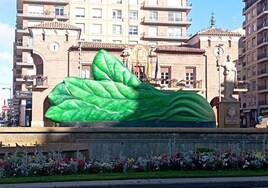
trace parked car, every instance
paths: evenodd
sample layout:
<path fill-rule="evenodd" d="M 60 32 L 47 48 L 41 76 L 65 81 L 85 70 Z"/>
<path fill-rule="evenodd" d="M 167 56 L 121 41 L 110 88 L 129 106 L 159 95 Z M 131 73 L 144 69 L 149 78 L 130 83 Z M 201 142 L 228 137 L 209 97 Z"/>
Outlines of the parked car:
<path fill-rule="evenodd" d="M 4 127 L 7 126 L 7 121 L 3 120 L 0 120 L 0 127 Z"/>

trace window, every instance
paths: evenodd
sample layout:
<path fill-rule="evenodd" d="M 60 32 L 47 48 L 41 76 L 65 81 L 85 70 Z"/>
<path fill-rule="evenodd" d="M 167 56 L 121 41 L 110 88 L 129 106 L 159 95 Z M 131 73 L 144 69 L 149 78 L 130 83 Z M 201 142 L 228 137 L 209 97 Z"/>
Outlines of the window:
<path fill-rule="evenodd" d="M 161 85 L 165 86 L 169 86 L 170 84 L 170 78 L 171 76 L 170 74 L 171 70 L 170 72 L 171 68 L 169 67 L 160 67 L 161 77 Z"/>
<path fill-rule="evenodd" d="M 102 18 L 102 9 L 97 9 L 93 8 L 92 11 L 92 18 Z"/>
<path fill-rule="evenodd" d="M 91 69 L 90 65 L 82 65 L 82 73 L 81 77 L 84 78 L 88 78 L 86 79 L 90 78 L 91 75 L 90 74 Z"/>
<path fill-rule="evenodd" d="M 177 7 L 182 5 L 182 4 L 181 0 L 168 0 L 168 6 L 172 6 L 172 7 L 176 6 Z"/>
<path fill-rule="evenodd" d="M 208 43 L 208 47 L 211 47 L 211 40 L 209 38 Z"/>
<path fill-rule="evenodd" d="M 157 5 L 158 1 L 159 0 L 149 0 L 148 3 L 150 5 Z"/>
<path fill-rule="evenodd" d="M 91 3 L 102 3 L 102 0 L 91 0 Z"/>
<path fill-rule="evenodd" d="M 134 73 L 139 79 L 143 81 L 145 78 L 145 67 L 143 66 L 141 66 L 137 64 L 138 65 L 134 65 Z"/>
<path fill-rule="evenodd" d="M 186 70 L 185 75 L 185 82 L 186 86 L 191 87 L 195 87 L 194 83 L 195 85 L 196 68 L 194 67 L 186 67 L 185 72 Z"/>
<path fill-rule="evenodd" d="M 85 24 L 83 23 L 76 23 L 75 25 L 80 28 L 81 28 L 81 33 L 85 33 Z"/>
<path fill-rule="evenodd" d="M 134 5 L 138 5 L 138 0 L 129 0 L 129 4 Z"/>
<path fill-rule="evenodd" d="M 113 25 L 112 32 L 114 35 L 121 35 L 122 33 L 122 26 L 120 25 Z"/>
<path fill-rule="evenodd" d="M 129 41 L 129 44 L 138 44 L 138 41 Z"/>
<path fill-rule="evenodd" d="M 42 5 L 28 5 L 28 14 L 31 15 L 43 15 L 44 13 L 44 6 Z"/>
<path fill-rule="evenodd" d="M 157 21 L 158 19 L 158 12 L 156 11 L 150 11 L 149 14 L 149 20 L 152 21 Z"/>
<path fill-rule="evenodd" d="M 56 6 L 55 9 L 55 14 L 58 16 L 64 16 L 64 7 L 58 6 Z"/>
<path fill-rule="evenodd" d="M 175 22 L 182 21 L 182 13 L 180 12 L 168 12 L 168 21 L 171 22 Z"/>
<path fill-rule="evenodd" d="M 122 0 L 112 0 L 112 3 L 115 4 L 122 4 Z"/>
<path fill-rule="evenodd" d="M 112 11 L 113 17 L 113 19 L 122 19 L 122 10 L 113 9 L 115 10 Z"/>
<path fill-rule="evenodd" d="M 257 8 L 254 8 L 252 12 L 252 15 L 254 18 L 257 14 Z"/>
<path fill-rule="evenodd" d="M 256 31 L 257 29 L 257 25 L 258 24 L 254 23 L 252 25 L 252 32 Z"/>
<path fill-rule="evenodd" d="M 68 34 L 65 34 L 65 41 L 68 42 L 69 38 Z"/>
<path fill-rule="evenodd" d="M 42 41 L 45 41 L 45 33 L 42 33 Z"/>
<path fill-rule="evenodd" d="M 100 39 L 92 39 L 92 42 L 102 42 L 102 40 Z"/>
<path fill-rule="evenodd" d="M 168 27 L 168 36 L 171 37 L 177 37 L 181 36 L 182 28 L 178 27 Z"/>
<path fill-rule="evenodd" d="M 157 30 L 157 26 L 149 26 L 148 31 L 149 35 L 152 36 L 157 36 L 158 34 Z"/>
<path fill-rule="evenodd" d="M 138 11 L 130 10 L 129 13 L 129 19 L 132 20 L 138 20 Z"/>
<path fill-rule="evenodd" d="M 138 35 L 138 26 L 129 26 L 129 35 Z"/>
<path fill-rule="evenodd" d="M 100 24 L 92 24 L 92 29 L 91 27 L 92 34 L 101 34 L 102 32 L 102 25 Z"/>
<path fill-rule="evenodd" d="M 43 22 L 41 21 L 35 21 L 29 20 L 27 26 L 28 24 L 28 27 L 40 24 Z"/>
<path fill-rule="evenodd" d="M 232 43 L 231 40 L 228 40 L 228 47 L 231 48 L 232 47 Z"/>
<path fill-rule="evenodd" d="M 120 40 L 113 40 L 113 43 L 116 43 L 119 44 L 123 42 Z"/>
<path fill-rule="evenodd" d="M 257 38 L 255 37 L 253 37 L 252 42 L 252 46 L 256 46 L 257 44 Z"/>
<path fill-rule="evenodd" d="M 75 8 L 75 17 L 80 17 L 84 18 L 85 16 L 85 8 Z"/>

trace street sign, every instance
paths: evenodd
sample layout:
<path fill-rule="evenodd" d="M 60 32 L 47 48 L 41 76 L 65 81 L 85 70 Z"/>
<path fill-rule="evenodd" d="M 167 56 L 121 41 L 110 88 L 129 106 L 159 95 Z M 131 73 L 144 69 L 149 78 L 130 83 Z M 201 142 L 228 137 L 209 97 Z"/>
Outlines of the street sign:
<path fill-rule="evenodd" d="M 4 105 L 3 107 L 2 105 L 2 111 L 7 111 L 8 110 L 8 106 Z"/>

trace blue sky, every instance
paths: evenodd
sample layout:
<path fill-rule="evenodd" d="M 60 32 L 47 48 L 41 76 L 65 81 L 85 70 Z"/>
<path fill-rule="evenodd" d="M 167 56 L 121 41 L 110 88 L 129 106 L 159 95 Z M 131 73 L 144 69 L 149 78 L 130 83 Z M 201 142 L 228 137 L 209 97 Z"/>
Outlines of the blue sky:
<path fill-rule="evenodd" d="M 244 4 L 242 0 L 189 0 L 190 3 L 192 3 L 192 9 L 188 17 L 192 19 L 192 24 L 188 30 L 188 34 L 194 34 L 200 30 L 205 29 L 209 27 L 209 21 L 211 17 L 211 13 L 213 12 L 216 20 L 216 26 L 225 30 L 232 30 L 241 27 L 244 18 L 242 15 L 242 11 Z M 5 90 L 2 90 L 2 87 L 9 87 L 12 83 L 12 73 L 13 49 L 14 35 L 16 11 L 16 0 L 1 0 L 0 25 L 0 39 L 1 43 L 0 48 L 0 96 L 4 95 L 7 99 L 9 95 L 9 91 Z"/>

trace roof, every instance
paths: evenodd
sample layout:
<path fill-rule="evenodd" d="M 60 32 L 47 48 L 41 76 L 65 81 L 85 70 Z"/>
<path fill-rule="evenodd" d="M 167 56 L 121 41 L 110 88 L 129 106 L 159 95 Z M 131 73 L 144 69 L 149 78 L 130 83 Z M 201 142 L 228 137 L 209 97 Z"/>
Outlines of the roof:
<path fill-rule="evenodd" d="M 67 30 L 80 30 L 82 29 L 76 26 L 71 25 L 67 23 L 55 21 L 51 21 L 49 22 L 43 22 L 43 23 L 27 27 L 30 28 L 35 28 L 39 29 L 37 28 L 44 29 L 52 29 Z"/>
<path fill-rule="evenodd" d="M 205 50 L 193 47 L 194 46 L 186 45 L 180 45 L 182 46 L 176 45 L 156 45 L 156 51 L 159 52 L 173 52 L 198 53 L 205 53 Z M 127 46 L 131 47 L 129 48 L 136 46 L 136 44 L 129 44 L 131 45 L 125 44 L 107 43 L 89 42 L 82 42 L 82 48 L 85 49 L 85 48 L 92 49 L 107 49 L 122 50 Z M 71 49 L 78 49 L 79 47 L 79 45 L 75 45 L 77 46 L 72 46 Z M 150 46 L 152 45 L 147 45 Z M 146 46 L 145 44 L 144 46 Z"/>
<path fill-rule="evenodd" d="M 227 30 L 224 30 L 220 28 L 211 27 L 211 28 L 200 31 L 195 34 L 198 35 L 207 35 L 222 36 L 235 36 L 239 37 L 243 36 L 238 32 L 235 32 Z"/>

